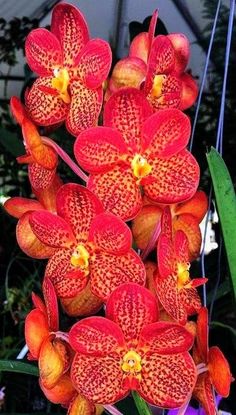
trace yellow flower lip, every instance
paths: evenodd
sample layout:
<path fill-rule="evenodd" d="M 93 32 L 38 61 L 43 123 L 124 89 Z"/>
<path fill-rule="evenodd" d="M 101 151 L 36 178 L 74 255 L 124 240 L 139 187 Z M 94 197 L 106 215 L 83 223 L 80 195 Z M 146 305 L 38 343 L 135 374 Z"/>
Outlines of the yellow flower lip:
<path fill-rule="evenodd" d="M 166 79 L 166 75 L 156 75 L 153 80 L 153 84 L 151 92 L 151 96 L 155 98 L 159 98 L 162 94 L 162 88 L 164 80 Z"/>
<path fill-rule="evenodd" d="M 151 172 L 152 168 L 150 164 L 148 162 L 146 158 L 139 154 L 136 154 L 132 160 L 131 163 L 131 167 L 133 171 L 134 176 L 139 179 L 143 179 L 142 178 L 147 176 Z"/>
<path fill-rule="evenodd" d="M 56 89 L 60 94 L 60 98 L 66 103 L 69 104 L 71 100 L 68 92 L 69 80 L 70 82 L 69 74 L 66 68 L 55 68 L 53 71 L 54 76 L 52 80 L 52 87 Z"/>
<path fill-rule="evenodd" d="M 142 368 L 141 356 L 136 352 L 134 350 L 130 350 L 125 354 L 123 358 L 122 369 L 125 373 L 130 374 L 135 376 L 139 374 L 141 372 Z"/>
<path fill-rule="evenodd" d="M 189 269 L 190 267 L 190 263 L 188 262 L 184 263 L 177 263 L 177 280 L 178 288 L 181 288 L 189 281 L 190 277 Z"/>
<path fill-rule="evenodd" d="M 86 248 L 85 248 L 83 244 L 79 244 L 74 250 L 71 256 L 70 263 L 76 268 L 80 268 L 83 270 L 87 270 L 88 272 L 89 265 L 89 261 L 90 255 Z"/>

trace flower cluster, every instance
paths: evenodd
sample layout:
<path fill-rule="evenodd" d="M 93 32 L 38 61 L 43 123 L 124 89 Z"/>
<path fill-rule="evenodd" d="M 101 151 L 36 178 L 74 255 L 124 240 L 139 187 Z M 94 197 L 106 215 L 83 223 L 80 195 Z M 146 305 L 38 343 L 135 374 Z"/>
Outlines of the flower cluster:
<path fill-rule="evenodd" d="M 159 407 L 173 409 L 187 406 L 192 396 L 198 400 L 208 415 L 215 415 L 213 388 L 223 397 L 228 396 L 232 378 L 227 361 L 218 347 L 208 348 L 207 309 L 202 306 L 197 287 L 207 282 L 206 278 L 190 278 L 190 263 L 199 256 L 201 243 L 199 224 L 207 211 L 207 196 L 199 189 L 199 165 L 187 148 L 191 127 L 189 118 L 183 111 L 196 101 L 197 87 L 194 80 L 186 71 L 189 55 L 189 42 L 183 34 L 154 37 L 158 12 L 153 14 L 148 33 L 141 33 L 131 43 L 129 56 L 116 64 L 108 81 L 111 64 L 111 51 L 109 45 L 101 39 L 89 39 L 88 27 L 80 11 L 71 5 L 61 2 L 53 9 L 51 31 L 43 29 L 33 30 L 26 39 L 26 59 L 31 69 L 39 76 L 25 96 L 25 106 L 15 96 L 11 100 L 11 109 L 14 117 L 22 129 L 26 153 L 18 158 L 18 162 L 28 164 L 29 178 L 35 198 L 12 197 L 5 204 L 6 211 L 18 219 L 16 231 L 18 244 L 26 254 L 34 258 L 47 260 L 42 286 L 44 302 L 36 294 L 32 296 L 34 307 L 25 320 L 25 337 L 29 351 L 28 358 L 38 361 L 41 388 L 49 400 L 67 407 L 69 415 L 99 415 L 107 405 L 112 405 L 135 390 L 146 402 Z M 74 152 L 78 167 L 51 138 L 41 135 L 41 127 L 56 126 L 64 122 L 69 132 L 75 136 Z M 63 183 L 57 173 L 59 154 L 87 184 Z M 58 300 L 68 317 L 77 317 L 77 322 L 63 331 L 59 330 Z M 146 261 L 151 250 L 156 254 L 156 263 Z M 196 324 L 192 319 L 192 315 L 198 315 Z M 104 121 L 98 126 L 98 116 Z"/>

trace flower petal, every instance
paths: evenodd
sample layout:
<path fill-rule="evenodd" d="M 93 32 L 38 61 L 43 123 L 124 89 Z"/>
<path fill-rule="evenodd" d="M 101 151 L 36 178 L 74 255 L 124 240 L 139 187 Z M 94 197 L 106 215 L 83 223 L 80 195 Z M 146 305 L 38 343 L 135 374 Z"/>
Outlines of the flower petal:
<path fill-rule="evenodd" d="M 208 363 L 208 350 L 209 352 L 208 345 L 208 311 L 206 307 L 202 307 L 198 314 L 197 322 L 197 326 L 196 337 L 198 351 L 204 363 Z"/>
<path fill-rule="evenodd" d="M 105 301 L 115 288 L 125 283 L 134 282 L 141 285 L 145 285 L 146 274 L 144 265 L 139 257 L 134 250 L 129 250 L 126 254 L 120 255 L 114 255 L 104 252 L 97 253 L 90 261 L 90 267 L 91 289 L 94 295 Z"/>
<path fill-rule="evenodd" d="M 139 211 L 141 209 L 142 203 L 141 193 L 138 184 L 131 171 L 132 170 L 122 166 L 116 166 L 115 168 L 105 173 L 90 175 L 87 185 L 90 190 L 97 195 L 97 197 L 103 202 L 104 209 L 116 215 L 125 221 L 133 219 Z"/>
<path fill-rule="evenodd" d="M 31 354 L 35 360 L 39 358 L 40 349 L 43 341 L 49 336 L 49 328 L 46 314 L 39 309 L 34 309 L 26 316 L 25 323 L 25 340 Z"/>
<path fill-rule="evenodd" d="M 127 149 L 122 136 L 118 131 L 107 127 L 97 127 L 88 129 L 80 134 L 77 138 L 74 145 L 74 153 L 77 161 L 83 168 L 91 173 L 98 173 L 103 172 L 115 166 L 120 159 L 122 155 L 127 153 Z"/>
<path fill-rule="evenodd" d="M 45 388 L 50 389 L 55 386 L 62 375 L 64 371 L 64 364 L 63 360 L 55 347 L 54 347 L 52 339 L 49 337 L 43 340 L 43 342 L 40 349 L 39 362 L 38 361 L 41 382 Z"/>
<path fill-rule="evenodd" d="M 27 62 L 33 72 L 35 72 L 41 76 L 48 76 L 53 75 L 53 71 L 56 67 L 61 66 L 62 62 L 62 52 L 60 44 L 57 38 L 49 31 L 43 28 L 38 28 L 30 32 L 26 39 L 25 46 L 25 50 Z"/>
<path fill-rule="evenodd" d="M 120 355 L 113 352 L 112 356 L 105 356 L 101 357 L 84 355 L 77 353 L 72 364 L 71 371 L 71 378 L 77 390 L 85 396 L 89 400 L 95 403 L 110 404 L 119 400 L 126 396 L 127 390 L 123 388 L 122 384 L 123 378 L 123 373 L 121 369 Z"/>
<path fill-rule="evenodd" d="M 53 125 L 64 121 L 68 112 L 68 106 L 59 96 L 56 90 L 54 90 L 54 94 L 47 92 L 52 90 L 52 77 L 48 77 L 46 78 L 38 78 L 34 83 L 29 92 L 26 96 L 26 107 L 29 114 L 33 121 L 37 124 L 45 126 Z"/>
<path fill-rule="evenodd" d="M 54 150 L 46 145 L 42 143 L 42 138 L 39 134 L 34 124 L 28 119 L 24 118 L 22 122 L 22 132 L 27 150 L 29 151 L 33 158 L 35 163 L 37 163 L 46 169 L 52 170 L 56 168 L 58 159 L 56 154 Z"/>
<path fill-rule="evenodd" d="M 182 88 L 183 84 L 180 79 L 175 76 L 171 75 L 157 75 L 156 81 L 159 82 L 157 91 L 155 88 L 155 78 L 153 81 L 153 90 L 152 88 L 148 94 L 147 92 L 147 98 L 149 102 L 152 106 L 155 111 L 162 109 L 169 108 L 179 108 L 181 104 L 182 94 Z"/>
<path fill-rule="evenodd" d="M 25 117 L 27 117 L 27 113 L 25 108 L 18 97 L 14 96 L 13 95 L 10 99 L 10 108 L 13 116 L 18 124 L 21 125 L 24 118 Z"/>
<path fill-rule="evenodd" d="M 206 414 L 207 415 L 215 415 L 216 411 L 215 399 L 214 398 L 212 386 L 210 379 L 209 373 L 207 371 L 206 373 L 200 374 L 197 379 L 197 382 L 194 389 L 193 394 L 194 399 L 198 400 L 200 404 L 203 408 Z"/>
<path fill-rule="evenodd" d="M 154 295 L 145 288 L 133 283 L 126 283 L 115 289 L 109 297 L 106 307 L 106 317 L 117 323 L 121 328 L 124 334 L 126 341 L 134 341 L 139 338 L 140 332 L 146 325 L 157 321 L 159 313 L 158 305 Z"/>
<path fill-rule="evenodd" d="M 101 39 L 91 39 L 86 45 L 84 49 L 78 59 L 78 66 L 77 70 L 79 75 L 79 78 L 82 79 L 86 86 L 89 88 L 95 89 L 101 86 L 103 81 L 105 81 L 109 73 L 111 65 L 112 57 L 111 50 L 109 44 L 105 41 Z"/>
<path fill-rule="evenodd" d="M 87 128 L 96 126 L 98 122 L 98 119 L 102 104 L 103 95 L 102 88 L 100 88 L 93 90 L 85 86 L 80 80 L 75 79 L 70 83 L 71 100 L 70 107 L 66 121 L 66 127 L 71 134 L 76 136 L 82 131 L 87 129 Z"/>
<path fill-rule="evenodd" d="M 53 9 L 51 27 L 51 31 L 56 37 L 60 42 L 63 53 L 63 61 L 64 65 L 68 67 L 72 67 L 76 65 L 76 61 L 79 54 L 83 48 L 89 40 L 89 32 L 87 24 L 84 17 L 80 11 L 75 7 L 70 4 L 65 3 L 56 5 Z"/>
<path fill-rule="evenodd" d="M 185 69 L 188 63 L 189 58 L 190 54 L 190 46 L 188 38 L 183 34 L 181 33 L 173 33 L 168 35 L 167 36 L 169 40 L 170 40 L 175 52 L 175 61 L 173 71 L 178 74 L 181 74 Z"/>
<path fill-rule="evenodd" d="M 175 214 L 178 215 L 186 214 L 190 214 L 196 218 L 199 224 L 202 221 L 207 211 L 208 205 L 208 200 L 206 195 L 204 191 L 198 190 L 192 198 L 185 202 L 180 204 L 176 205 L 175 210 Z"/>
<path fill-rule="evenodd" d="M 192 76 L 186 73 L 184 73 L 181 77 L 180 79 L 182 83 L 182 89 L 180 107 L 181 111 L 185 110 L 190 107 L 194 104 L 197 98 L 198 94 L 198 86 L 196 82 L 192 77 Z"/>
<path fill-rule="evenodd" d="M 92 221 L 89 233 L 89 241 L 92 241 L 99 248 L 108 253 L 111 253 L 117 255 L 121 255 L 127 253 L 128 250 L 131 249 L 132 241 L 132 234 L 129 227 L 121 220 L 113 214 L 109 213 L 102 213 L 96 216 Z"/>
<path fill-rule="evenodd" d="M 97 356 L 105 356 L 114 352 L 121 347 L 125 347 L 124 337 L 122 332 L 119 326 L 112 321 L 100 316 L 96 316 L 94 317 L 89 317 L 81 320 L 73 325 L 69 333 L 69 341 L 72 348 L 77 352 L 90 355 Z"/>
<path fill-rule="evenodd" d="M 102 204 L 96 196 L 86 188 L 80 185 L 72 183 L 67 183 L 60 188 L 57 194 L 57 209 L 58 213 L 71 227 L 79 241 L 87 241 L 88 236 L 91 224 L 95 216 L 103 212 Z"/>
<path fill-rule="evenodd" d="M 63 248 L 61 247 L 69 248 L 75 241 L 74 236 L 68 223 L 62 218 L 45 210 L 36 212 L 32 212 L 30 218 L 30 224 L 35 235 L 45 244 L 55 248 Z"/>
<path fill-rule="evenodd" d="M 29 178 L 32 188 L 36 190 L 37 191 L 41 191 L 51 186 L 55 177 L 56 171 L 57 170 L 49 170 L 36 163 L 33 163 L 28 165 L 28 174 Z"/>
<path fill-rule="evenodd" d="M 175 270 L 174 253 L 173 244 L 170 238 L 168 237 L 163 233 L 161 233 L 158 240 L 157 256 L 158 258 L 158 266 L 159 274 L 161 278 L 165 278 L 169 276 Z"/>
<path fill-rule="evenodd" d="M 142 128 L 143 142 L 143 150 L 147 149 L 158 158 L 167 158 L 172 156 L 181 150 L 185 148 L 189 140 L 191 129 L 190 119 L 178 109 L 164 109 L 156 113 L 147 119 Z"/>
<path fill-rule="evenodd" d="M 52 213 L 56 211 L 56 196 L 57 192 L 59 189 L 63 184 L 60 178 L 55 174 L 54 178 L 52 182 L 49 187 L 42 189 L 38 190 L 34 189 L 33 190 L 37 198 L 42 205 L 43 205 L 44 209 L 51 211 Z"/>
<path fill-rule="evenodd" d="M 95 415 L 96 411 L 96 409 L 92 402 L 89 401 L 81 395 L 77 395 L 75 399 L 71 402 L 69 407 L 68 410 L 67 415 Z"/>
<path fill-rule="evenodd" d="M 189 352 L 170 355 L 160 355 L 156 353 L 146 355 L 143 360 L 142 369 L 142 378 L 139 385 L 138 391 L 143 398 L 148 402 L 163 408 L 177 408 L 181 406 L 185 403 L 187 397 L 190 396 L 196 381 L 196 368 Z"/>
<path fill-rule="evenodd" d="M 183 231 L 179 230 L 175 233 L 174 242 L 174 250 L 176 258 L 176 261 L 182 263 L 187 263 L 189 258 L 188 241 L 188 239 L 186 235 Z"/>
<path fill-rule="evenodd" d="M 140 152 L 141 148 L 141 131 L 143 122 L 152 114 L 152 110 L 142 91 L 140 91 L 134 88 L 124 88 L 114 93 L 105 106 L 104 111 L 104 125 L 110 127 L 115 128 L 122 134 L 125 141 L 132 154 L 135 152 Z"/>
<path fill-rule="evenodd" d="M 31 216 L 31 212 L 26 212 L 20 219 L 16 227 L 16 235 L 17 241 L 22 251 L 32 258 L 36 258 L 41 259 L 47 258 L 53 255 L 55 251 L 55 249 L 44 244 L 38 239 L 32 230 L 29 221 Z"/>
<path fill-rule="evenodd" d="M 114 67 L 111 78 L 109 82 L 109 88 L 114 94 L 119 88 L 126 87 L 133 87 L 139 89 L 146 76 L 146 64 L 140 58 L 136 57 L 128 57 L 122 59 L 118 61 Z"/>
<path fill-rule="evenodd" d="M 174 216 L 173 221 L 173 229 L 174 233 L 175 233 L 180 230 L 184 232 L 186 235 L 188 239 L 188 253 L 189 257 L 188 261 L 190 262 L 197 258 L 199 256 L 201 245 L 202 238 L 200 228 L 197 219 L 191 214 L 182 214 L 178 215 L 178 214 Z"/>
<path fill-rule="evenodd" d="M 149 36 L 147 32 L 142 32 L 135 36 L 130 45 L 129 53 L 129 57 L 134 58 L 138 58 L 144 62 L 145 63 L 147 63 L 148 59 L 148 55 L 150 46 L 150 41 Z"/>
<path fill-rule="evenodd" d="M 157 23 L 158 15 L 158 11 L 157 9 L 153 12 L 149 27 L 148 35 L 149 37 L 150 48 L 151 48 L 153 40 L 154 40 L 156 27 Z M 149 52 L 150 54 L 150 49 Z"/>
<path fill-rule="evenodd" d="M 179 325 L 168 322 L 158 322 L 146 325 L 141 331 L 138 346 L 139 348 L 146 347 L 148 348 L 148 353 L 169 354 L 181 353 L 189 350 L 193 346 L 194 338 L 185 328 Z"/>
<path fill-rule="evenodd" d="M 47 313 L 47 311 L 44 303 L 40 297 L 36 294 L 33 291 L 32 293 L 32 302 L 35 308 L 39 309 L 42 312 L 46 315 Z"/>
<path fill-rule="evenodd" d="M 139 249 L 145 249 L 153 233 L 155 227 L 160 220 L 162 209 L 159 207 L 150 204 L 143 206 L 140 212 L 134 219 L 132 222 L 132 232 L 134 240 Z"/>
<path fill-rule="evenodd" d="M 59 315 L 57 298 L 55 290 L 53 285 L 50 279 L 46 277 L 45 276 L 43 283 L 43 287 L 42 285 L 44 298 L 48 318 L 48 322 L 50 330 L 55 332 L 59 330 Z"/>
<path fill-rule="evenodd" d="M 182 150 L 182 151 L 168 159 L 163 160 L 156 158 L 150 159 L 149 162 L 152 167 L 152 175 L 155 179 L 150 183 L 144 185 L 145 194 L 151 199 L 159 203 L 163 203 L 168 204 L 181 202 L 193 196 L 196 191 L 199 181 L 199 167 L 194 157 L 186 150 Z"/>
<path fill-rule="evenodd" d="M 4 204 L 4 208 L 7 212 L 10 215 L 16 218 L 20 218 L 25 213 L 29 211 L 41 210 L 44 208 L 43 207 L 37 200 L 25 198 L 23 197 L 12 197 L 7 200 Z"/>
<path fill-rule="evenodd" d="M 210 378 L 215 389 L 217 393 L 223 397 L 228 397 L 230 390 L 230 386 L 232 377 L 230 372 L 230 368 L 227 360 L 224 355 L 221 351 L 217 346 L 214 346 L 209 349 L 209 354 L 208 369 L 210 374 Z"/>
<path fill-rule="evenodd" d="M 76 391 L 73 386 L 69 376 L 67 375 L 63 375 L 54 387 L 50 389 L 45 388 L 42 383 L 43 382 L 40 382 L 40 386 L 43 392 L 49 401 L 55 404 L 59 404 L 67 406 L 74 397 L 76 395 Z"/>
<path fill-rule="evenodd" d="M 177 286 L 177 280 L 171 275 L 169 275 L 164 278 L 157 276 L 156 283 L 156 287 L 158 299 L 168 314 L 175 320 L 180 324 L 184 325 L 187 321 L 187 312 L 184 305 L 181 300 Z M 186 289 L 181 291 L 188 291 Z"/>
<path fill-rule="evenodd" d="M 98 297 L 93 295 L 90 286 L 89 281 L 86 286 L 80 293 L 75 296 L 71 298 L 61 298 L 61 303 L 63 308 L 68 315 L 74 317 L 82 316 L 86 316 L 96 314 L 98 310 L 102 307 L 103 303 Z"/>

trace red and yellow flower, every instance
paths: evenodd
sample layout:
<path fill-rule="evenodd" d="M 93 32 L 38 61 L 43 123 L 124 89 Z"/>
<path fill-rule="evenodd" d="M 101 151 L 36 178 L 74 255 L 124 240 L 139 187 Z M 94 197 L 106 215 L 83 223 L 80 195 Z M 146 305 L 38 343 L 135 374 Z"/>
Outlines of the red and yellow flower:
<path fill-rule="evenodd" d="M 119 216 L 124 220 L 128 220 L 134 218 L 142 207 L 141 187 L 148 197 L 156 202 L 167 204 L 182 202 L 192 197 L 198 185 L 199 175 L 199 167 L 195 159 L 186 149 L 190 134 L 190 122 L 187 116 L 177 109 L 166 109 L 152 115 L 152 109 L 142 92 L 133 88 L 127 88 L 119 91 L 110 98 L 104 109 L 104 127 L 91 128 L 81 133 L 76 140 L 74 150 L 76 159 L 81 166 L 90 173 L 88 188 L 96 194 L 102 201 L 105 209 Z"/>
<path fill-rule="evenodd" d="M 66 127 L 71 134 L 76 135 L 81 131 L 89 127 L 96 125 L 103 99 L 102 84 L 109 72 L 111 64 L 111 51 L 108 43 L 100 39 L 89 40 L 89 33 L 86 21 L 78 9 L 69 4 L 63 3 L 54 7 L 52 15 L 51 31 L 40 28 L 32 31 L 27 37 L 25 47 L 27 61 L 31 69 L 36 72 L 39 76 L 26 96 L 26 106 L 31 118 L 38 124 L 46 126 L 66 121 Z"/>
<path fill-rule="evenodd" d="M 66 299 L 76 297 L 89 283 L 92 293 L 102 301 L 105 301 L 114 288 L 125 282 L 132 281 L 145 285 L 145 268 L 139 256 L 131 249 L 132 239 L 131 231 L 126 224 L 112 214 L 104 212 L 102 205 L 95 195 L 82 186 L 75 184 L 66 184 L 59 189 L 56 197 L 57 215 L 44 211 L 33 212 L 30 217 L 30 224 L 35 235 L 45 244 L 55 249 L 54 255 L 49 259 L 46 269 L 45 276 L 53 281 L 58 297 Z"/>
<path fill-rule="evenodd" d="M 201 308 L 201 301 L 196 289 L 199 286 L 207 282 L 207 278 L 196 278 L 191 280 L 189 271 L 190 267 L 188 241 L 187 237 L 183 231 L 179 230 L 175 233 L 174 237 L 172 237 L 172 231 L 171 216 L 169 208 L 165 208 L 162 218 L 162 231 L 159 237 L 157 247 L 158 269 L 156 277 L 156 288 L 158 299 L 168 314 L 175 320 L 181 324 L 185 325 L 187 321 L 188 316 L 199 312 Z"/>
<path fill-rule="evenodd" d="M 142 32 L 134 38 L 130 46 L 129 56 L 119 61 L 114 68 L 110 79 L 106 96 L 108 97 L 122 87 L 134 87 L 143 89 L 148 100 L 155 110 L 166 108 L 177 108 L 183 111 L 193 105 L 197 97 L 198 89 L 196 82 L 185 70 L 189 60 L 190 50 L 189 42 L 185 35 L 180 33 L 174 33 L 166 36 L 162 35 L 154 36 L 155 29 L 157 18 L 157 12 L 154 12 L 150 25 L 149 32 Z"/>
<path fill-rule="evenodd" d="M 71 369 L 71 378 L 77 390 L 94 403 L 109 404 L 124 398 L 132 390 L 136 390 L 146 401 L 159 407 L 170 408 L 180 407 L 191 394 L 196 381 L 196 367 L 188 351 L 191 347 L 193 342 L 193 336 L 183 327 L 177 324 L 166 322 L 158 322 L 158 307 L 155 297 L 145 288 L 133 283 L 127 283 L 114 290 L 107 303 L 106 310 L 106 317 L 91 317 L 81 320 L 72 327 L 69 334 L 69 342 L 76 352 Z"/>
<path fill-rule="evenodd" d="M 197 381 L 193 393 L 193 397 L 198 400 L 207 415 L 215 415 L 216 409 L 213 389 L 222 397 L 228 397 L 230 390 L 230 385 L 233 379 L 230 372 L 230 368 L 228 362 L 220 349 L 216 345 L 209 348 L 208 341 L 208 311 L 206 307 L 202 307 L 198 315 L 196 335 L 196 342 L 193 351 L 193 357 L 197 365 L 205 366 L 206 371 L 198 375 Z"/>
<path fill-rule="evenodd" d="M 206 194 L 202 191 L 197 191 L 195 195 L 186 202 L 170 205 L 170 210 L 172 218 L 173 235 L 179 230 L 182 230 L 186 235 L 188 239 L 189 251 L 189 262 L 196 258 L 197 258 L 200 252 L 202 238 L 199 225 L 207 211 L 208 203 Z M 143 199 L 143 205 L 141 211 L 134 219 L 132 223 L 132 231 L 135 242 L 139 249 L 145 249 L 153 234 L 154 230 L 161 218 L 165 205 L 156 204 L 145 197 Z"/>

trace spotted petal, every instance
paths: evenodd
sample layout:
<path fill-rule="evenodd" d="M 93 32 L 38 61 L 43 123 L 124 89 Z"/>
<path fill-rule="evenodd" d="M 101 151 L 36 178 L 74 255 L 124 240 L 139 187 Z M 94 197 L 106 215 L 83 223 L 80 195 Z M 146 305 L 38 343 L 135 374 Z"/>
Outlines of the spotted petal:
<path fill-rule="evenodd" d="M 107 213 L 102 213 L 94 218 L 91 224 L 89 235 L 89 240 L 95 243 L 97 247 L 108 253 L 119 255 L 125 254 L 131 248 L 132 242 L 132 234 L 129 227 L 121 220 L 113 214 Z"/>
<path fill-rule="evenodd" d="M 123 334 L 119 326 L 113 322 L 103 317 L 95 316 L 97 317 L 89 317 L 81 320 L 72 326 L 69 335 L 69 340 L 70 344 L 75 351 L 80 353 L 85 354 L 96 356 L 105 356 L 114 352 L 121 347 L 125 347 L 125 344 Z"/>
<path fill-rule="evenodd" d="M 189 257 L 188 261 L 190 262 L 198 257 L 200 252 L 202 238 L 201 233 L 197 219 L 191 214 L 182 214 L 178 215 L 178 214 L 174 216 L 173 221 L 173 229 L 174 233 L 175 233 L 180 230 L 184 232 L 186 235 L 188 239 L 188 243 Z"/>
<path fill-rule="evenodd" d="M 122 284 L 129 282 L 134 282 L 141 285 L 145 284 L 146 275 L 144 266 L 139 256 L 133 250 L 129 250 L 126 254 L 120 255 L 114 255 L 104 252 L 97 253 L 90 259 L 90 269 L 91 287 L 92 293 L 102 300 L 106 301 L 108 297 L 113 291 L 116 288 Z"/>
<path fill-rule="evenodd" d="M 69 132 L 73 135 L 77 136 L 81 131 L 85 130 L 90 127 L 97 126 L 99 114 L 101 109 L 103 96 L 102 89 L 100 88 L 92 90 L 84 85 L 81 80 L 75 79 L 70 83 L 71 100 L 70 107 L 66 121 L 66 126 Z"/>
<path fill-rule="evenodd" d="M 130 220 L 135 217 L 141 208 L 142 204 L 141 192 L 137 183 L 130 169 L 124 166 L 117 166 L 106 173 L 90 175 L 87 185 L 90 190 L 95 193 L 102 202 L 105 210 L 113 213 L 125 221 Z"/>
<path fill-rule="evenodd" d="M 52 89 L 52 77 L 48 77 L 44 78 L 38 78 L 34 83 L 30 90 L 26 96 L 26 107 L 29 114 L 35 123 L 40 125 L 47 126 L 57 124 L 65 120 L 66 116 L 68 112 L 68 105 L 59 97 L 59 93 L 55 90 Z"/>
<path fill-rule="evenodd" d="M 152 293 L 145 288 L 133 283 L 126 283 L 115 289 L 112 293 L 108 300 L 106 308 L 106 316 L 118 324 L 121 328 L 124 334 L 126 341 L 131 341 L 138 339 L 141 331 L 146 325 L 157 321 L 159 313 L 157 301 Z"/>
<path fill-rule="evenodd" d="M 158 158 L 167 158 L 172 156 L 186 147 L 190 136 L 191 129 L 191 125 L 188 117 L 179 110 L 177 109 L 164 109 L 156 113 L 147 119 L 143 126 L 142 132 L 143 138 L 143 150 L 147 149 Z"/>
<path fill-rule="evenodd" d="M 80 11 L 75 7 L 70 4 L 65 3 L 59 4 L 54 7 L 52 15 L 51 31 L 56 37 L 59 41 L 63 52 L 63 62 L 66 67 L 72 67 L 76 65 L 76 61 L 79 54 L 89 40 L 89 31 L 84 17 Z"/>
<path fill-rule="evenodd" d="M 101 86 L 103 81 L 105 81 L 109 73 L 112 58 L 111 51 L 109 44 L 105 41 L 101 39 L 94 39 L 89 41 L 79 57 L 78 62 L 78 67 L 77 69 L 80 79 L 82 79 L 86 86 L 89 88 L 95 89 Z"/>
<path fill-rule="evenodd" d="M 107 127 L 96 127 L 88 129 L 80 134 L 75 141 L 74 150 L 75 156 L 78 162 L 83 168 L 91 173 L 97 173 L 104 172 L 115 166 L 120 160 L 122 156 L 128 152 L 122 136 L 118 131 Z"/>
<path fill-rule="evenodd" d="M 35 235 L 45 244 L 55 248 L 70 247 L 75 241 L 74 236 L 69 225 L 64 219 L 50 212 L 42 210 L 37 212 L 32 212 L 30 219 L 30 224 Z"/>
<path fill-rule="evenodd" d="M 50 170 L 43 167 L 40 164 L 32 162 L 34 163 L 29 164 L 28 169 L 28 174 L 31 185 L 33 189 L 40 192 L 41 191 L 46 189 L 51 186 L 54 180 L 56 172 L 56 169 Z"/>
<path fill-rule="evenodd" d="M 58 213 L 71 227 L 79 241 L 87 241 L 88 235 L 92 220 L 94 219 L 96 215 L 103 212 L 102 204 L 94 194 L 84 187 L 80 185 L 72 183 L 68 183 L 60 188 L 57 194 L 57 209 Z"/>
<path fill-rule="evenodd" d="M 105 356 L 101 357 L 95 356 L 90 356 L 77 353 L 72 364 L 71 371 L 71 378 L 77 390 L 89 400 L 93 401 L 94 403 L 111 404 L 121 399 L 127 395 L 128 391 L 122 387 L 123 375 L 120 363 L 120 355 L 113 352 L 112 356 Z"/>
<path fill-rule="evenodd" d="M 36 196 L 39 201 L 44 207 L 44 209 L 46 209 L 52 212 L 56 212 L 56 196 L 57 192 L 62 185 L 63 184 L 60 178 L 55 174 L 54 178 L 49 187 L 47 187 L 43 189 L 38 190 L 34 189 L 33 190 Z"/>
<path fill-rule="evenodd" d="M 213 393 L 212 386 L 210 379 L 209 373 L 207 371 L 206 373 L 200 374 L 198 377 L 193 393 L 193 397 L 197 400 L 198 400 L 207 415 L 215 415 L 216 411 L 215 401 Z"/>
<path fill-rule="evenodd" d="M 192 76 L 187 73 L 184 73 L 180 78 L 180 80 L 182 84 L 182 90 L 181 95 L 180 108 L 182 111 L 185 110 L 190 107 L 194 104 L 197 98 L 198 94 L 198 86 L 196 82 L 192 77 Z"/>
<path fill-rule="evenodd" d="M 199 181 L 199 167 L 194 157 L 187 150 L 183 150 L 180 152 L 167 159 L 163 159 L 153 158 L 148 161 L 152 167 L 152 175 L 154 179 L 151 183 L 144 185 L 145 194 L 151 199 L 159 203 L 163 203 L 168 204 L 181 202 L 190 198 L 196 191 Z"/>
<path fill-rule="evenodd" d="M 152 114 L 152 110 L 142 91 L 140 91 L 134 88 L 123 88 L 116 92 L 109 100 L 105 106 L 104 111 L 104 125 L 110 127 L 116 128 L 122 134 L 125 141 L 132 154 L 135 152 L 140 153 L 141 147 L 141 129 L 144 121 Z"/>
<path fill-rule="evenodd" d="M 175 60 L 174 67 L 173 69 L 175 73 L 180 74 L 184 71 L 188 63 L 189 58 L 190 54 L 190 46 L 188 38 L 183 34 L 181 33 L 172 33 L 167 36 L 169 40 L 170 40 L 175 52 Z"/>
<path fill-rule="evenodd" d="M 162 232 L 159 237 L 158 242 L 157 256 L 158 258 L 158 267 L 159 273 L 161 278 L 166 278 L 175 270 L 173 245 L 171 239 L 168 237 Z"/>
<path fill-rule="evenodd" d="M 208 350 L 209 352 L 208 345 L 208 311 L 206 307 L 202 307 L 198 314 L 197 323 L 197 329 L 196 338 L 198 351 L 203 361 L 203 362 L 207 363 L 208 361 Z"/>
<path fill-rule="evenodd" d="M 58 331 L 59 329 L 59 315 L 57 298 L 55 290 L 51 281 L 49 278 L 44 278 L 43 285 L 43 291 L 47 314 L 48 318 L 48 323 L 51 331 Z"/>
<path fill-rule="evenodd" d="M 37 28 L 39 29 L 32 30 L 26 38 L 25 47 L 26 58 L 31 70 L 41 76 L 49 76 L 53 74 L 53 69 L 61 65 L 62 63 L 62 52 L 60 44 L 57 38 L 49 31 L 43 28 Z"/>
<path fill-rule="evenodd" d="M 163 408 L 177 408 L 183 405 L 188 397 L 190 397 L 194 386 L 196 382 L 196 367 L 191 357 L 188 352 L 169 355 L 160 355 L 156 353 L 149 354 L 144 357 L 142 367 L 142 377 L 138 389 L 139 394 L 148 402 Z"/>
<path fill-rule="evenodd" d="M 184 352 L 189 350 L 193 346 L 194 337 L 183 327 L 177 324 L 166 322 L 158 322 L 149 324 L 144 327 L 141 332 L 138 347 L 147 347 L 149 353 L 167 354 L 171 354 Z"/>
<path fill-rule="evenodd" d="M 188 239 L 186 235 L 183 231 L 180 230 L 176 232 L 174 239 L 174 249 L 176 257 L 176 261 L 180 262 L 181 263 L 186 263 L 188 262 L 189 254 L 188 243 Z"/>

